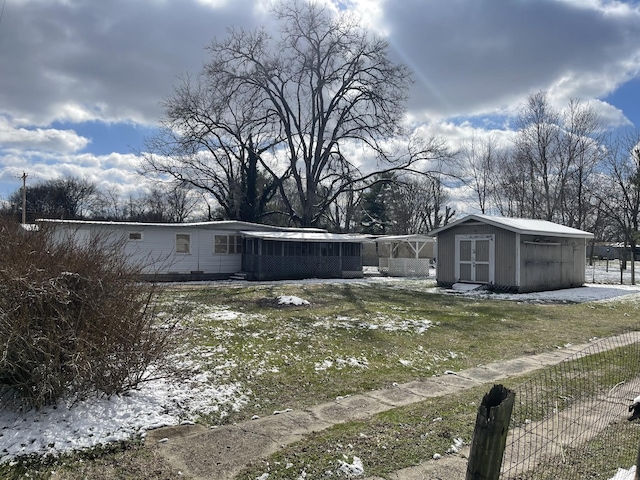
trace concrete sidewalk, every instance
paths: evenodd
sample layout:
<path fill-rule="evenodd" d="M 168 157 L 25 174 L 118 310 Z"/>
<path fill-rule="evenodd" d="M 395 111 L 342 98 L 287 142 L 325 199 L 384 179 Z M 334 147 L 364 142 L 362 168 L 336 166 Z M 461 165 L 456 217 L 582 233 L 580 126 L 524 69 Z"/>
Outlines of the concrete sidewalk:
<path fill-rule="evenodd" d="M 225 480 L 232 479 L 250 462 L 267 456 L 313 432 L 325 429 L 333 425 L 353 420 L 365 419 L 377 413 L 424 400 L 457 392 L 484 384 L 491 384 L 506 378 L 532 372 L 543 367 L 552 366 L 594 344 L 580 344 L 556 351 L 499 362 L 468 369 L 453 374 L 433 377 L 400 385 L 392 388 L 373 391 L 314 406 L 301 411 L 288 411 L 239 424 L 210 429 L 199 425 L 168 427 L 149 431 L 146 440 L 148 445 L 157 444 L 159 451 L 173 467 L 179 470 L 188 478 Z M 465 478 L 467 452 L 464 448 L 459 454 L 446 456 L 439 460 L 396 472 L 386 478 L 394 480 Z M 640 334 L 621 336 L 615 347 L 640 341 Z"/>

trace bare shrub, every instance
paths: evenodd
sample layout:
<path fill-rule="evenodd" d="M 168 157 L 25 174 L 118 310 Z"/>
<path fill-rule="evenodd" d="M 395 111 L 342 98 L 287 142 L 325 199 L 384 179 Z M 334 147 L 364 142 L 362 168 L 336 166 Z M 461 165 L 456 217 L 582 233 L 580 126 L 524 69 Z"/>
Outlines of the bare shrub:
<path fill-rule="evenodd" d="M 53 230 L 45 228 L 26 230 L 11 221 L 0 221 L 0 377 L 1 401 L 17 401 L 23 406 L 39 407 L 55 403 L 63 398 L 75 401 L 93 394 L 109 396 L 126 392 L 147 379 L 151 367 L 167 359 L 173 337 L 171 328 L 156 328 L 154 321 L 153 301 L 158 292 L 155 285 L 137 282 L 140 268 L 133 265 L 123 253 L 123 243 L 96 236 L 81 243 L 70 239 L 54 240 Z"/>

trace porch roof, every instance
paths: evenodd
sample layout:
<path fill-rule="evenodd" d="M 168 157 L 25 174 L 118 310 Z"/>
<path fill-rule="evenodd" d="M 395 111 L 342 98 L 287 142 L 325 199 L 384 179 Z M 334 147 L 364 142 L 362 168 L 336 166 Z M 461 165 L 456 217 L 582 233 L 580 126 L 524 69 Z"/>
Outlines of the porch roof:
<path fill-rule="evenodd" d="M 382 236 L 375 238 L 375 242 L 380 243 L 384 243 L 413 242 L 419 242 L 432 243 L 435 241 L 433 237 L 425 234 L 411 234 L 407 235 Z"/>
<path fill-rule="evenodd" d="M 323 232 L 288 232 L 266 231 L 241 231 L 240 234 L 246 238 L 251 238 L 267 240 L 282 241 L 307 242 L 354 243 L 370 243 L 373 241 L 363 235 L 345 234 L 335 234 Z"/>

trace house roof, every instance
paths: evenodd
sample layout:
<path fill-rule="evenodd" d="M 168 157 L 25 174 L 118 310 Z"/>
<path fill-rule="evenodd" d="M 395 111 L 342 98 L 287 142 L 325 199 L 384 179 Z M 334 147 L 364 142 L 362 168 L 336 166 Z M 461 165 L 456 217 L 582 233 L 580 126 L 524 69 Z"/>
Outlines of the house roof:
<path fill-rule="evenodd" d="M 514 218 L 476 214 L 472 214 L 451 223 L 443 227 L 431 231 L 429 235 L 434 236 L 444 231 L 464 223 L 474 222 L 479 222 L 522 234 L 535 235 L 546 235 L 558 237 L 586 238 L 591 238 L 594 236 L 592 233 L 543 220 L 531 219 Z"/>
<path fill-rule="evenodd" d="M 266 231 L 242 231 L 241 234 L 247 238 L 259 238 L 265 240 L 294 241 L 301 242 L 325 242 L 364 243 L 368 243 L 373 242 L 364 235 L 342 234 L 335 234 L 324 232 L 288 232 Z"/>
<path fill-rule="evenodd" d="M 78 220 L 42 219 L 36 219 L 37 223 L 63 224 L 80 226 L 83 225 L 108 226 L 124 226 L 140 228 L 150 226 L 155 227 L 178 228 L 213 228 L 243 230 L 249 230 L 254 229 L 293 232 L 326 232 L 326 230 L 315 228 L 282 227 L 258 224 L 243 221 L 231 220 L 183 223 L 163 223 L 141 222 L 92 221 Z"/>

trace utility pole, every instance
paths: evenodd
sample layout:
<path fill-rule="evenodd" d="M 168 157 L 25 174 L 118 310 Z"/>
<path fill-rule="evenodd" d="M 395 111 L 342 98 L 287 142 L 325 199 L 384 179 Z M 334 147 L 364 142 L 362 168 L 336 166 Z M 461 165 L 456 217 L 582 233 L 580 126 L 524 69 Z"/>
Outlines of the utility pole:
<path fill-rule="evenodd" d="M 28 175 L 24 171 L 21 177 L 23 181 L 22 194 L 22 224 L 25 225 L 26 223 L 26 179 Z"/>

